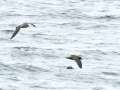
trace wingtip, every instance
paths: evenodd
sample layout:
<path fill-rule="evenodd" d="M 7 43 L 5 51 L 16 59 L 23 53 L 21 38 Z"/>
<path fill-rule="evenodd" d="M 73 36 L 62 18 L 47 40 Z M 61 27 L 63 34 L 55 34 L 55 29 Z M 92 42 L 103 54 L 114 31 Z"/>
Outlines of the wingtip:
<path fill-rule="evenodd" d="M 12 35 L 10 38 L 11 41 L 12 37 Z"/>
<path fill-rule="evenodd" d="M 15 37 L 13 36 L 11 36 L 10 39 L 11 40 Z"/>
<path fill-rule="evenodd" d="M 81 60 L 75 60 L 78 66 L 78 67 L 82 69 L 82 64 Z"/>

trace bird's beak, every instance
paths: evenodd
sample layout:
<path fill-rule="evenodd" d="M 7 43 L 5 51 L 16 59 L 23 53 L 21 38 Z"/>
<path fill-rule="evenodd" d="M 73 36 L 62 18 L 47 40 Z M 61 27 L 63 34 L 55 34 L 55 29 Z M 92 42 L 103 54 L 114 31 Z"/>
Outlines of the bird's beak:
<path fill-rule="evenodd" d="M 36 27 L 36 25 L 32 24 L 30 24 L 34 27 Z"/>

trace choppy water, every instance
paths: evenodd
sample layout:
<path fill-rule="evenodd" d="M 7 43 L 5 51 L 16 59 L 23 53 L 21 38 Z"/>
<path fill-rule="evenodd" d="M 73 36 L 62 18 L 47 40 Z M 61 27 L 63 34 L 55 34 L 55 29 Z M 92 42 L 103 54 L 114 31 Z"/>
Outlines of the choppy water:
<path fill-rule="evenodd" d="M 120 90 L 120 55 L 120 1 L 118 0 L 1 0 L 0 3 L 0 90 Z M 34 27 L 28 28 L 25 32 L 21 32 L 12 40 L 9 39 L 15 29 L 15 27 L 24 22 L 30 22 L 35 24 L 38 28 L 32 28 Z M 83 58 L 83 69 L 79 69 L 75 62 L 65 59 L 65 57 L 75 51 L 79 52 Z M 68 66 L 72 66 L 75 68 L 71 70 L 65 68 Z"/>

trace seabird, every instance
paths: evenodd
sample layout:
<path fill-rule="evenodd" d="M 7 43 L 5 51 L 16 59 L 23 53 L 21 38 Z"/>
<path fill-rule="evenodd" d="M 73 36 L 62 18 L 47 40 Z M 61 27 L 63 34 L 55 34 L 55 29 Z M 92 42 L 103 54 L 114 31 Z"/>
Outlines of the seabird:
<path fill-rule="evenodd" d="M 11 39 L 16 36 L 18 32 L 19 32 L 21 28 L 28 28 L 30 24 L 31 25 L 34 27 L 36 27 L 34 24 L 30 23 L 24 23 L 16 27 L 16 29 L 10 39 Z"/>
<path fill-rule="evenodd" d="M 65 57 L 68 59 L 75 60 L 75 61 L 79 67 L 80 68 L 82 68 L 82 64 L 81 60 L 82 58 L 78 55 L 70 55 L 69 57 Z"/>

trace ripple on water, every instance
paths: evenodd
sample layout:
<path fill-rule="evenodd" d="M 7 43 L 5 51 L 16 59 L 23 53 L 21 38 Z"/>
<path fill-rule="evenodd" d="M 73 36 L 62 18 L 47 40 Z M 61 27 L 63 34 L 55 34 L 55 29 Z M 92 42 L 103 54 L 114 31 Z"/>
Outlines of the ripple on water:
<path fill-rule="evenodd" d="M 102 19 L 106 20 L 109 20 L 118 19 L 120 18 L 112 15 L 105 15 L 103 16 L 95 17 L 95 19 L 99 19 L 104 20 Z"/>
<path fill-rule="evenodd" d="M 95 49 L 97 50 L 83 50 L 82 53 L 84 57 L 85 55 L 85 58 L 89 58 L 90 59 L 91 58 L 98 61 L 101 61 L 103 56 L 107 56 L 109 54 L 106 52 L 101 50 Z"/>
<path fill-rule="evenodd" d="M 13 33 L 13 30 L 0 30 L 0 32 L 7 34 L 12 33 Z"/>
<path fill-rule="evenodd" d="M 50 58 L 54 59 L 52 58 L 56 59 L 54 58 L 59 58 L 60 56 L 56 54 L 58 53 L 57 50 L 49 49 L 45 49 L 47 50 L 42 50 L 41 55 L 43 57 L 47 59 Z"/>
<path fill-rule="evenodd" d="M 10 65 L 2 63 L 0 63 L 0 72 L 1 70 L 0 75 L 4 74 L 2 73 L 4 72 L 15 71 L 17 70 Z"/>
<path fill-rule="evenodd" d="M 14 66 L 25 71 L 27 71 L 32 73 L 35 72 L 33 73 L 38 72 L 49 72 L 49 70 L 41 68 L 42 67 L 39 67 L 31 65 L 25 65 L 19 64 L 21 65 L 16 65 Z"/>
<path fill-rule="evenodd" d="M 8 43 L 9 39 L 4 38 L 0 38 L 0 42 L 4 41 L 2 42 L 7 41 Z"/>
<path fill-rule="evenodd" d="M 41 68 L 41 67 L 34 66 L 32 65 L 28 65 L 20 63 L 14 64 L 12 65 L 11 63 L 11 65 L 0 63 L 0 71 L 1 69 L 0 75 L 4 75 L 3 71 L 4 72 L 9 72 L 13 73 L 13 71 L 16 72 L 21 72 L 21 70 L 27 71 L 30 72 L 49 72 L 49 70 Z"/>
<path fill-rule="evenodd" d="M 119 76 L 119 74 L 114 72 L 101 72 L 105 75 L 109 75 L 114 76 Z"/>
<path fill-rule="evenodd" d="M 33 47 L 29 47 L 25 46 L 27 47 L 23 46 L 17 46 L 12 48 L 14 49 L 26 51 L 34 51 L 38 49 L 39 48 Z"/>
<path fill-rule="evenodd" d="M 11 56 L 14 57 L 19 57 L 20 56 L 25 57 L 29 57 L 27 58 L 34 56 L 39 56 L 40 55 L 38 51 L 39 49 L 40 48 L 33 47 L 29 47 L 25 46 L 27 47 L 23 46 L 15 46 L 17 47 L 12 47 L 11 50 Z"/>
<path fill-rule="evenodd" d="M 102 87 L 95 87 L 91 90 L 106 90 Z"/>

